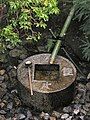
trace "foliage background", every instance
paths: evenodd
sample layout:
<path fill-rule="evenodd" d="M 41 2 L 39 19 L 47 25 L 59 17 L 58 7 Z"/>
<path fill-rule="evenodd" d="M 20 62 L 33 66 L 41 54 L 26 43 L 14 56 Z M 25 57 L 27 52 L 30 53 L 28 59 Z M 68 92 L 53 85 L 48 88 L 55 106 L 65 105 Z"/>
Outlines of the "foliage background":
<path fill-rule="evenodd" d="M 5 22 L 2 26 L 0 30 L 0 47 L 1 49 L 4 48 L 5 50 L 8 45 L 12 46 L 16 46 L 19 42 L 19 45 L 23 40 L 26 41 L 32 42 L 36 42 L 40 39 L 41 35 L 41 34 L 38 28 L 40 28 L 45 29 L 47 26 L 47 22 L 49 19 L 50 15 L 57 14 L 59 13 L 58 4 L 57 0 L 7 0 L 2 2 L 0 6 L 2 14 L 1 15 L 1 20 L 5 15 Z M 3 10 L 6 10 L 6 13 L 4 14 Z"/>

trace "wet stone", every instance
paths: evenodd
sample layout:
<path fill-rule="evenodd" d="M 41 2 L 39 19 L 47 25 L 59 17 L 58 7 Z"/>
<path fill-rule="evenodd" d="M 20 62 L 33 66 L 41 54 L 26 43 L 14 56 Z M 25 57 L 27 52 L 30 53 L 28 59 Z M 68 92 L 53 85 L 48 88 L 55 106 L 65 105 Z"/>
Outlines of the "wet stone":
<path fill-rule="evenodd" d="M 69 116 L 69 114 L 63 114 L 61 117 L 61 119 L 67 119 Z"/>

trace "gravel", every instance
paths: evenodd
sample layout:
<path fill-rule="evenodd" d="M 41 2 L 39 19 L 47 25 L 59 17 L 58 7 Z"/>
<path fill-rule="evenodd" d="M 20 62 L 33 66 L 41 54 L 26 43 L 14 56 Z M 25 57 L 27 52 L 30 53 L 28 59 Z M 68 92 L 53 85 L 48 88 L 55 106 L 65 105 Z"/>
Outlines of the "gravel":
<path fill-rule="evenodd" d="M 14 85 L 10 84 L 9 87 L 7 83 L 10 82 L 11 79 L 13 81 L 11 82 L 15 85 L 14 81 L 16 78 L 16 70 L 13 66 L 9 66 L 7 70 L 8 70 L 9 76 L 6 80 L 5 78 L 6 72 L 4 71 L 3 70 L 0 76 L 0 109 L 0 120 L 90 120 L 90 82 L 88 82 L 84 84 L 83 83 L 79 81 L 76 86 L 77 92 L 74 99 L 70 105 L 62 108 L 59 108 L 56 112 L 56 110 L 49 112 L 45 113 L 44 111 L 40 112 L 41 111 L 35 111 L 34 109 L 30 109 L 28 106 L 24 106 L 21 101 L 18 95 L 18 92 L 16 86 L 15 87 L 11 87 Z M 7 81 L 8 78 L 8 82 Z M 10 79 L 9 78 L 10 76 Z"/>

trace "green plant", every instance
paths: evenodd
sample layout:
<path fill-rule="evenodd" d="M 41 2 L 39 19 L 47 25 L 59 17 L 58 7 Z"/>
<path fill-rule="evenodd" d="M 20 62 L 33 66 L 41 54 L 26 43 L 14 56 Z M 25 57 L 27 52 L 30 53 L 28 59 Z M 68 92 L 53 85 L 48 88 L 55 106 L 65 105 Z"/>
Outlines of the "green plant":
<path fill-rule="evenodd" d="M 80 28 L 82 30 L 84 30 L 82 31 L 86 34 L 84 35 L 87 36 L 85 41 L 83 43 L 82 48 L 83 52 L 81 53 L 83 53 L 85 58 L 88 60 L 90 60 L 90 0 L 73 0 L 75 5 L 76 5 L 76 9 L 75 18 L 79 20 L 80 22 L 82 19 L 82 24 Z M 87 39 L 88 37 L 88 41 Z"/>
<path fill-rule="evenodd" d="M 76 4 L 76 9 L 75 18 L 77 18 L 79 19 L 80 22 L 82 18 L 84 21 L 83 26 L 82 24 L 81 28 L 88 36 L 90 33 L 90 0 L 74 0 L 74 4 Z"/>
<path fill-rule="evenodd" d="M 86 40 L 81 42 L 83 42 L 83 45 L 81 46 L 83 50 L 82 53 L 84 54 L 84 58 L 86 58 L 89 62 L 90 58 L 90 42 L 87 38 Z"/>
<path fill-rule="evenodd" d="M 44 30 L 47 26 L 46 22 L 49 20 L 49 16 L 53 14 L 58 14 L 59 12 L 59 10 L 57 6 L 58 3 L 57 0 L 7 0 L 4 2 L 4 6 L 5 4 L 7 9 L 6 19 L 7 21 L 3 28 L 3 25 L 0 31 L 0 44 L 1 48 L 4 47 L 4 48 L 8 45 L 14 46 L 21 42 L 23 40 L 30 41 L 30 42 L 34 41 L 38 41 L 40 39 L 41 35 L 41 32 L 40 34 L 39 29 L 37 31 L 37 28 L 43 28 Z M 1 17 L 3 17 L 2 15 Z"/>

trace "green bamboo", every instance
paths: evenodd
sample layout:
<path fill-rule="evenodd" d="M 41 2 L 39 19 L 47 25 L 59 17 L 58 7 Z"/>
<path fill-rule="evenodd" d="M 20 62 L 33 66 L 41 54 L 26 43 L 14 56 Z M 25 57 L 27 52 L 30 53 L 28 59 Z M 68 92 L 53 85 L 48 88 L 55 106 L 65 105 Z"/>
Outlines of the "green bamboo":
<path fill-rule="evenodd" d="M 74 5 L 71 9 L 71 10 L 65 22 L 60 34 L 60 37 L 64 37 L 64 35 L 65 35 L 68 28 L 70 24 L 72 18 L 74 14 L 75 8 L 75 7 Z M 53 51 L 51 55 L 50 62 L 50 64 L 53 64 L 54 62 L 58 52 L 61 46 L 61 41 L 59 40 L 57 40 L 56 44 Z"/>

